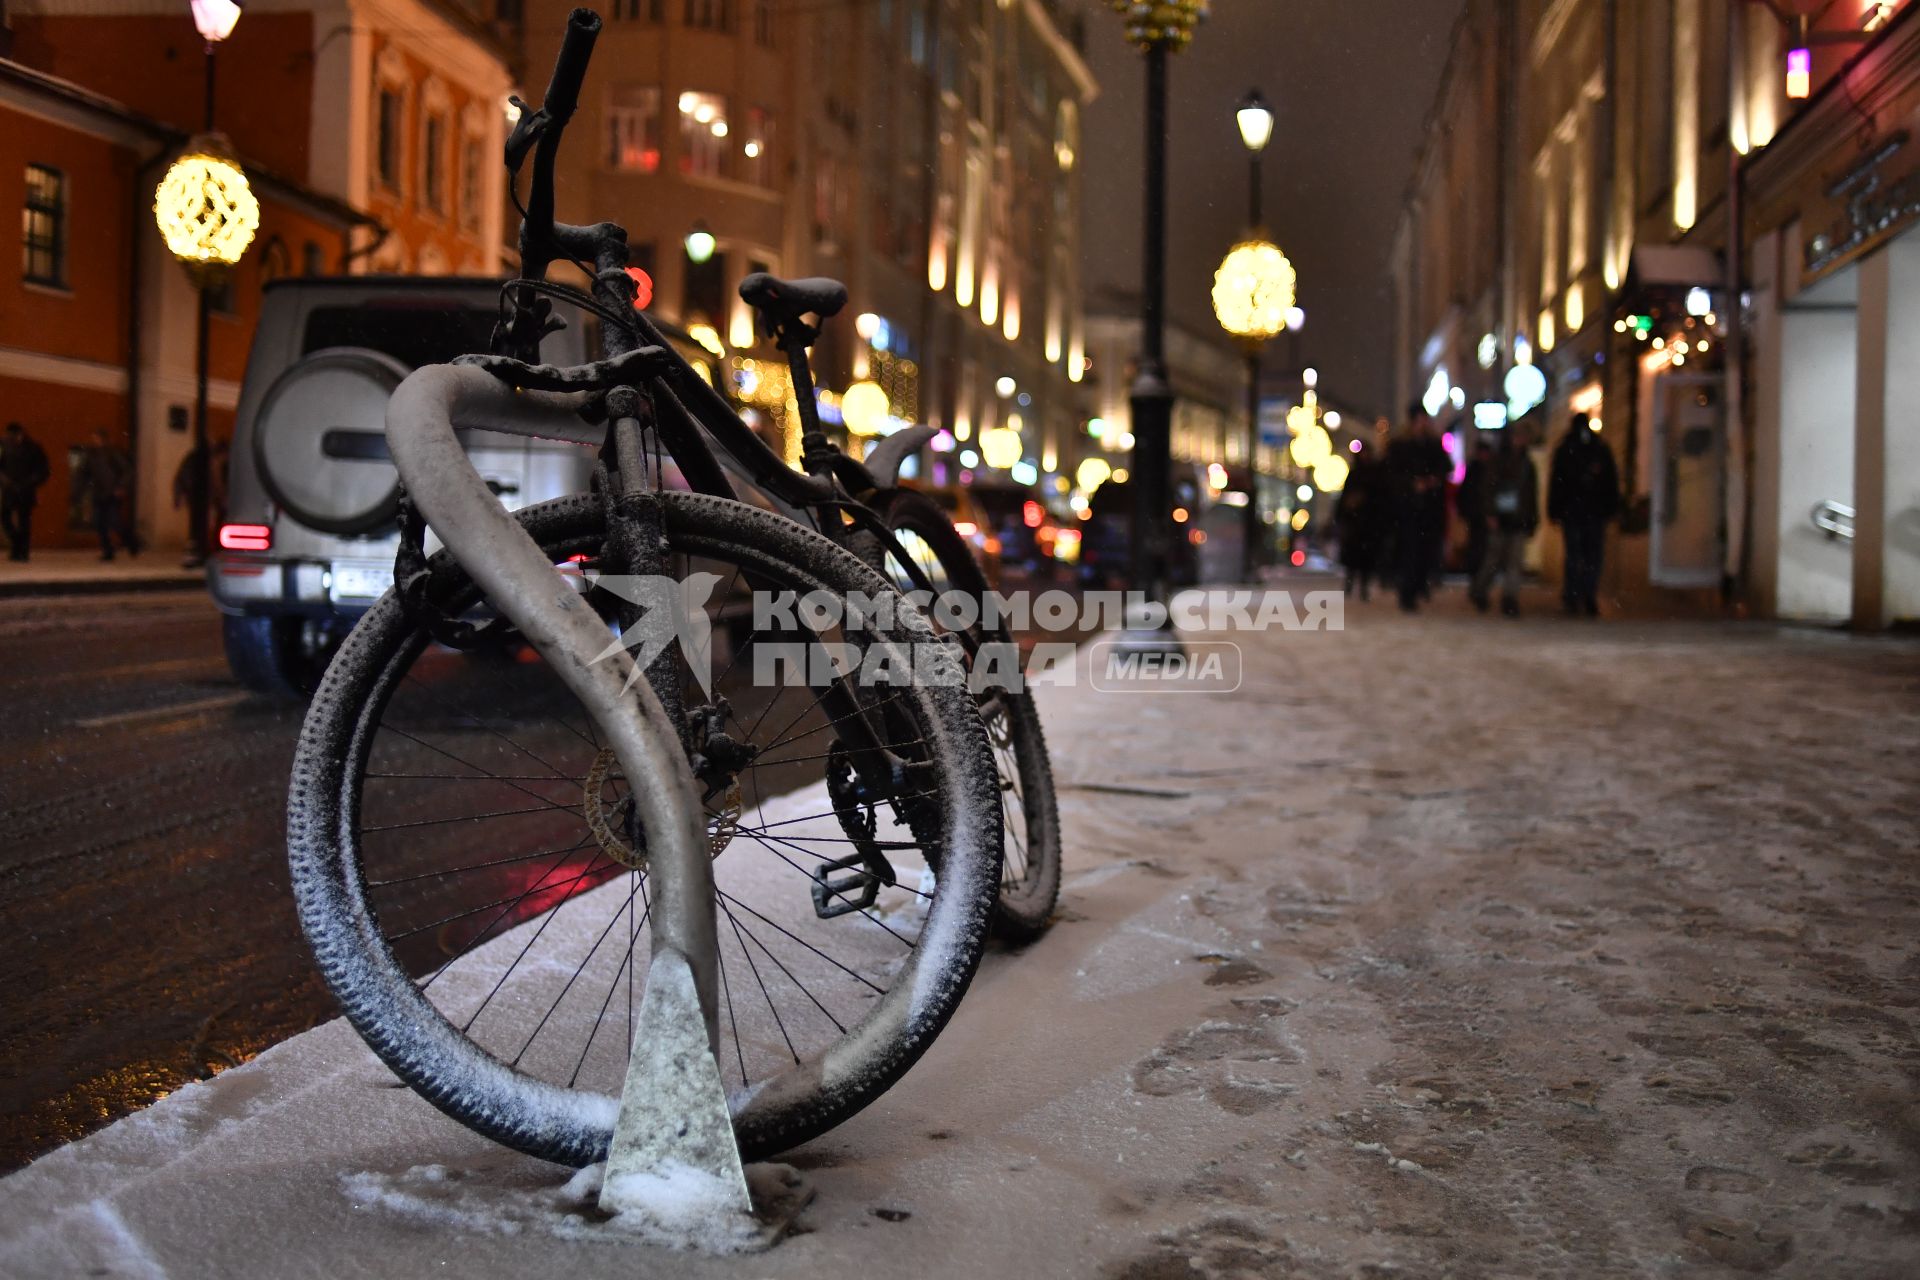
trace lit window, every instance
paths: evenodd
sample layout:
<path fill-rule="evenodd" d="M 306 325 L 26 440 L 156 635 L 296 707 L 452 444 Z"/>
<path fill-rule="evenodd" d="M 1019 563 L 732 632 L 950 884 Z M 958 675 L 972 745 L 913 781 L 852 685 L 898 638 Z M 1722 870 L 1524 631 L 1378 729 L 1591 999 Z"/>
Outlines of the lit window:
<path fill-rule="evenodd" d="M 680 94 L 677 105 L 679 110 L 681 152 L 679 161 L 682 172 L 690 176 L 716 177 L 721 175 L 730 127 L 727 117 L 725 99 L 722 95 L 686 90 Z"/>
<path fill-rule="evenodd" d="M 656 86 L 615 86 L 611 91 L 607 115 L 608 167 L 615 170 L 645 173 L 657 173 L 660 163 L 659 109 L 660 91 Z"/>
<path fill-rule="evenodd" d="M 26 193 L 23 214 L 23 272 L 26 279 L 35 283 L 57 287 L 66 286 L 67 206 L 66 176 L 61 170 L 38 164 L 27 164 L 26 169 Z"/>

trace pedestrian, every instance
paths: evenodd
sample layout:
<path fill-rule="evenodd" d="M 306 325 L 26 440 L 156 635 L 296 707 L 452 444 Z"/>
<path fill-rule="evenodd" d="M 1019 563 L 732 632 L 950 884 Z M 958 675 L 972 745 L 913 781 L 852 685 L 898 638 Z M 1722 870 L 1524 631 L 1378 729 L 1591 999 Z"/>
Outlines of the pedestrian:
<path fill-rule="evenodd" d="M 1561 602 L 1568 613 L 1598 616 L 1597 591 L 1603 563 L 1606 526 L 1619 510 L 1621 500 L 1618 470 L 1610 448 L 1592 431 L 1589 416 L 1583 413 L 1574 415 L 1568 432 L 1555 451 L 1550 468 L 1547 517 L 1560 526 L 1566 552 Z"/>
<path fill-rule="evenodd" d="M 224 523 L 229 455 L 226 441 L 214 441 L 206 451 L 197 445 L 188 451 L 177 468 L 172 487 L 173 506 L 176 511 L 185 508 L 191 522 L 192 514 L 204 501 L 206 526 L 195 540 L 190 533 L 190 547 L 202 553 L 214 545 L 217 529 Z M 196 567 L 205 561 L 194 558 L 191 550 L 186 566 Z M 200 466 L 203 455 L 207 459 L 204 469 Z"/>
<path fill-rule="evenodd" d="M 50 469 L 45 451 L 18 422 L 9 422 L 0 441 L 0 521 L 10 545 L 10 559 L 23 562 L 29 559 L 31 548 L 32 518 L 40 487 L 49 479 Z"/>
<path fill-rule="evenodd" d="M 1363 450 L 1352 461 L 1347 481 L 1336 503 L 1334 519 L 1340 542 L 1341 561 L 1346 571 L 1345 591 L 1369 601 L 1372 581 L 1378 575 L 1387 545 L 1393 504 L 1388 475 L 1371 450 Z"/>
<path fill-rule="evenodd" d="M 1487 552 L 1489 533 L 1488 524 L 1476 514 L 1483 510 L 1487 501 L 1486 485 L 1488 464 L 1494 455 L 1494 451 L 1483 438 L 1477 440 L 1454 495 L 1456 513 L 1465 529 L 1466 537 L 1464 568 L 1470 582 L 1476 579 Z"/>
<path fill-rule="evenodd" d="M 1491 588 L 1497 579 L 1501 587 L 1500 608 L 1505 617 L 1519 616 L 1519 592 L 1526 548 L 1539 523 L 1538 476 L 1520 426 L 1503 431 L 1500 447 L 1485 463 L 1482 486 L 1476 491 L 1474 507 L 1461 510 L 1470 527 L 1481 530 L 1486 551 L 1469 587 L 1470 600 L 1482 613 L 1491 608 Z"/>
<path fill-rule="evenodd" d="M 140 547 L 131 527 L 132 464 L 125 451 L 112 443 L 105 430 L 95 430 L 84 455 L 81 478 L 91 504 L 94 526 L 100 541 L 102 561 L 115 559 L 115 538 L 132 557 L 139 555 Z"/>
<path fill-rule="evenodd" d="M 1387 466 L 1393 485 L 1395 513 L 1396 572 L 1400 607 L 1409 613 L 1417 610 L 1419 601 L 1430 594 L 1430 580 L 1444 529 L 1446 480 L 1451 468 L 1447 452 L 1435 433 L 1433 420 L 1421 404 L 1410 405 L 1408 428 L 1388 449 Z"/>

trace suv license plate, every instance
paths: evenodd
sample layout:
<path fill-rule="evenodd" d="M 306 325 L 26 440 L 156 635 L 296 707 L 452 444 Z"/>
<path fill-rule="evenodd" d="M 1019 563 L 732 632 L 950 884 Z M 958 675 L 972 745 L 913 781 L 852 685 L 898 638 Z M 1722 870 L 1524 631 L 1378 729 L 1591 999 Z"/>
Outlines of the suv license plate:
<path fill-rule="evenodd" d="M 335 562 L 332 568 L 330 596 L 333 600 L 375 601 L 392 587 L 394 579 L 392 566 L 387 564 Z"/>

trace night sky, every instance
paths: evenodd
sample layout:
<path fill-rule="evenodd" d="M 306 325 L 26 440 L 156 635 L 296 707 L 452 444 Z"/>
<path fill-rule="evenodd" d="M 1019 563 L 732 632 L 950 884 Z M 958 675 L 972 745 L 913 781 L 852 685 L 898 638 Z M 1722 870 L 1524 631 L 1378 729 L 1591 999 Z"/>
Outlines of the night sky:
<path fill-rule="evenodd" d="M 1275 137 L 1265 153 L 1265 222 L 1300 274 L 1300 303 L 1309 314 L 1301 354 L 1321 370 L 1323 394 L 1335 401 L 1389 413 L 1391 316 L 1387 269 L 1391 238 L 1462 0 L 1214 0 L 1212 15 L 1171 68 L 1168 298 L 1172 319 L 1204 333 L 1218 333 L 1209 298 L 1214 268 L 1245 229 L 1248 202 L 1246 156 L 1232 116 L 1243 93 L 1257 85 L 1276 114 Z M 1089 294 L 1106 285 L 1138 295 L 1141 234 L 1144 63 L 1123 37 L 1121 20 L 1102 0 L 1083 0 L 1088 22 L 1087 57 L 1103 91 L 1087 113 L 1085 132 L 1085 253 Z"/>

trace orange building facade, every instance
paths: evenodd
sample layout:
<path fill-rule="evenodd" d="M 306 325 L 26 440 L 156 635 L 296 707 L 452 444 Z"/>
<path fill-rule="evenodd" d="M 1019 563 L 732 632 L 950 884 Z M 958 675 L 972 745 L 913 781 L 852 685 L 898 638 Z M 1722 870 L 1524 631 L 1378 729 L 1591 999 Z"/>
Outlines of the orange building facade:
<path fill-rule="evenodd" d="M 162 549 L 185 545 L 188 517 L 173 501 L 174 478 L 191 445 L 196 353 L 195 287 L 163 247 L 152 216 L 153 187 L 206 112 L 207 55 L 183 0 L 9 0 L 0 39 L 0 198 L 23 210 L 47 203 L 35 224 L 58 234 L 57 264 L 27 235 L 0 263 L 0 420 L 19 421 L 46 448 L 53 474 L 35 512 L 36 546 L 83 545 L 94 537 L 71 480 L 82 447 L 98 429 L 127 449 L 135 467 L 134 519 L 141 538 Z M 216 291 L 209 336 L 209 439 L 229 438 L 264 283 L 281 275 L 372 272 L 494 274 L 504 266 L 504 102 L 511 83 L 505 57 L 480 20 L 458 5 L 420 0 L 253 0 L 216 58 L 214 120 L 240 157 L 262 209 L 258 234 L 226 287 Z"/>

